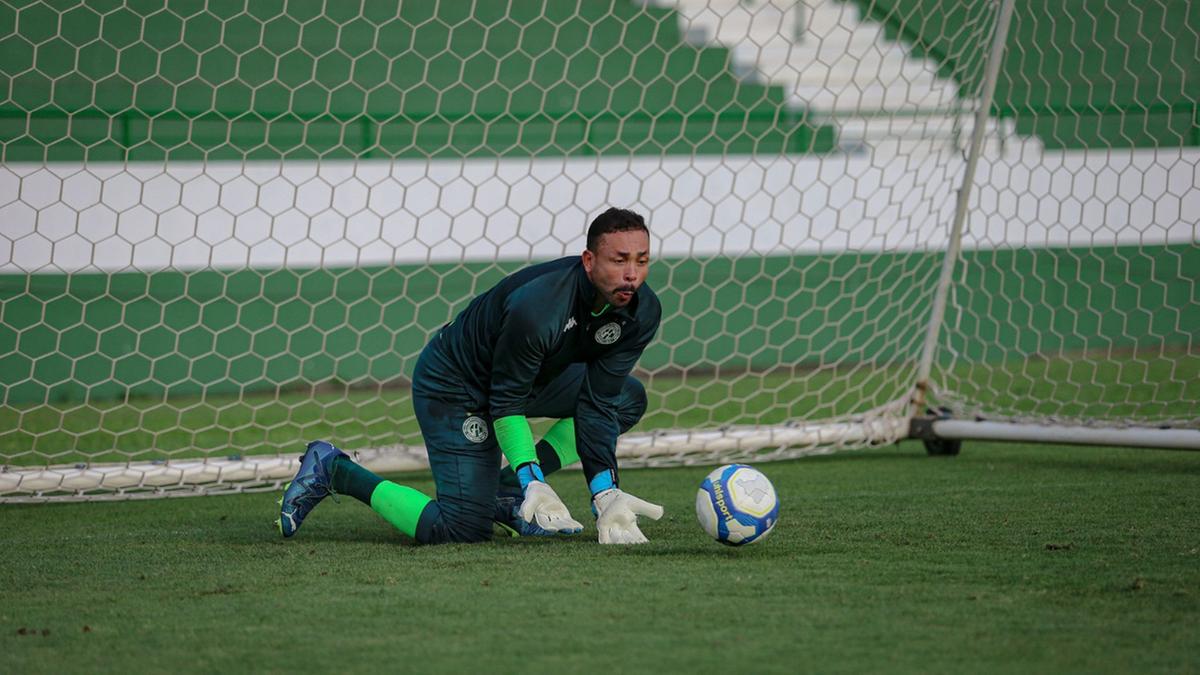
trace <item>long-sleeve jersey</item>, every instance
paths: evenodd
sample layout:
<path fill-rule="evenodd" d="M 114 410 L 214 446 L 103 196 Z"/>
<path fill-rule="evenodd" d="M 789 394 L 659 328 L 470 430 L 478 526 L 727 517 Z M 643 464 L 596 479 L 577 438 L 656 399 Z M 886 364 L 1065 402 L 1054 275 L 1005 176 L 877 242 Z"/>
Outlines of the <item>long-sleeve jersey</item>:
<path fill-rule="evenodd" d="M 595 317 L 592 313 L 596 292 L 577 255 L 521 269 L 474 299 L 434 340 L 450 373 L 439 373 L 439 380 L 465 386 L 472 399 L 494 419 L 524 414 L 535 393 L 574 363 L 586 363 L 586 374 L 575 409 L 576 446 L 587 479 L 609 469 L 616 476 L 615 446 L 619 430 L 616 407 L 625 379 L 656 332 L 661 318 L 661 302 L 647 284 L 642 284 L 633 299 L 625 308 L 610 308 Z"/>

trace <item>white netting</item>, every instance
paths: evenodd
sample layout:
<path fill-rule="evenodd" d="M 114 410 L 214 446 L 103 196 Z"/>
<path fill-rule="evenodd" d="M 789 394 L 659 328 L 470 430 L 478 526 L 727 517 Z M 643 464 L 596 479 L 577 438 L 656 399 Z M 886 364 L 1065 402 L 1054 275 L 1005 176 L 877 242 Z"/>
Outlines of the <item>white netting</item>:
<path fill-rule="evenodd" d="M 978 106 L 997 7 L 990 1 L 902 0 L 759 2 L 732 0 L 327 4 L 158 1 L 117 4 L 29 2 L 0 9 L 0 144 L 0 499 L 180 495 L 273 487 L 291 474 L 304 441 L 328 437 L 380 471 L 424 466 L 408 399 L 407 378 L 425 338 L 476 294 L 522 263 L 578 253 L 589 218 L 611 203 L 647 214 L 657 258 L 650 280 L 664 301 L 664 324 L 639 371 L 652 396 L 649 416 L 619 447 L 626 466 L 773 459 L 888 442 L 906 436 L 911 396 Z M 1134 74 L 1136 97 L 1109 87 L 1104 109 L 1084 68 L 1076 83 L 1028 85 L 1059 67 L 1038 37 L 1045 23 L 1087 34 L 1086 19 L 1018 9 L 985 145 L 933 373 L 933 401 L 970 415 L 1197 426 L 1196 296 L 1198 184 L 1195 122 L 1158 114 L 1196 104 L 1184 74 L 1195 61 L 1195 26 L 1172 27 L 1172 47 Z M 1100 45 L 1114 55 L 1169 23 L 1146 20 Z"/>
<path fill-rule="evenodd" d="M 1200 440 L 1200 313 L 1200 123 L 1195 49 L 1200 43 L 1200 18 L 1179 2 L 1086 2 L 1088 11 L 1063 14 L 1017 5 L 993 111 L 1014 121 L 1018 134 L 1037 135 L 1039 144 L 1024 144 L 1018 153 L 982 153 L 941 339 L 932 380 L 938 403 L 949 407 L 957 417 L 1095 429 L 1134 427 L 1189 430 L 1190 448 Z M 1124 65 L 1137 54 L 1138 66 Z"/>

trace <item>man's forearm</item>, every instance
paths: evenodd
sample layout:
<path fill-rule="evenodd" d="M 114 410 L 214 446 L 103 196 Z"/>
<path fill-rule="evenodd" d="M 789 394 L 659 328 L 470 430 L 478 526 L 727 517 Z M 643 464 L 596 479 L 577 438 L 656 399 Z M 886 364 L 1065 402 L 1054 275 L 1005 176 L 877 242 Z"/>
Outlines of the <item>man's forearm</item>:
<path fill-rule="evenodd" d="M 511 415 L 494 420 L 493 425 L 496 431 L 497 441 L 502 452 L 509 464 L 514 470 L 524 464 L 531 462 L 537 462 L 537 455 L 530 427 L 527 418 L 523 415 Z"/>

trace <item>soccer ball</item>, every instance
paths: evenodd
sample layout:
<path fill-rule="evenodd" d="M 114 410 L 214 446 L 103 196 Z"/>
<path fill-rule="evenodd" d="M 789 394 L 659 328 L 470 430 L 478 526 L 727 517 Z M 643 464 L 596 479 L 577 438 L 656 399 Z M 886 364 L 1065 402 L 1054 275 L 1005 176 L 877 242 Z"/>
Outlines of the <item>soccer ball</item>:
<path fill-rule="evenodd" d="M 761 541 L 769 535 L 778 520 L 779 505 L 775 489 L 765 475 L 752 467 L 742 464 L 723 465 L 711 472 L 701 483 L 696 500 L 696 512 L 701 525 L 708 534 L 720 543 L 732 546 L 740 546 Z"/>

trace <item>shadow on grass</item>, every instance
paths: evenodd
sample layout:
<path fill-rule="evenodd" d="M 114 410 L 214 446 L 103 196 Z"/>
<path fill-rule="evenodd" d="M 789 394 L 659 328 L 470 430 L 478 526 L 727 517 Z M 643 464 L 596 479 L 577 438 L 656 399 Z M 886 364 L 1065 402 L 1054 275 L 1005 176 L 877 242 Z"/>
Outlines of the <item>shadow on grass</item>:
<path fill-rule="evenodd" d="M 603 547 L 605 551 L 610 551 L 615 555 L 626 555 L 639 558 L 667 560 L 676 559 L 692 563 L 698 559 L 725 560 L 733 562 L 758 563 L 766 560 L 777 561 L 794 558 L 796 551 L 783 545 L 772 546 L 770 541 L 743 547 L 731 547 L 697 537 L 696 541 L 681 542 L 677 541 L 653 542 L 643 545 L 620 547 Z"/>
<path fill-rule="evenodd" d="M 1183 451 L 1130 448 L 1098 448 L 1054 445 L 1038 446 L 1020 446 L 1020 452 L 1009 451 L 997 453 L 990 452 L 997 446 L 973 448 L 964 444 L 963 453 L 971 452 L 992 465 L 1002 465 L 1032 469 L 1041 468 L 1052 471 L 1118 474 L 1140 474 L 1200 476 L 1200 453 Z"/>
<path fill-rule="evenodd" d="M 818 464 L 833 463 L 858 462 L 875 462 L 883 460 L 916 460 L 931 459 L 918 443 L 901 443 L 864 449 L 846 450 L 826 455 L 819 455 L 799 458 L 793 461 Z"/>
<path fill-rule="evenodd" d="M 1148 473 L 1176 475 L 1183 474 L 1200 474 L 1200 452 L 1141 448 L 1084 446 L 1045 444 L 980 442 L 964 441 L 960 456 L 929 456 L 920 441 L 907 440 L 893 445 L 797 459 L 795 462 L 816 464 L 918 460 L 933 462 L 960 462 L 967 465 L 983 462 L 987 464 L 1053 470 L 1115 473 L 1125 474 Z"/>

